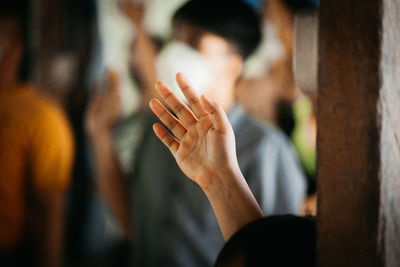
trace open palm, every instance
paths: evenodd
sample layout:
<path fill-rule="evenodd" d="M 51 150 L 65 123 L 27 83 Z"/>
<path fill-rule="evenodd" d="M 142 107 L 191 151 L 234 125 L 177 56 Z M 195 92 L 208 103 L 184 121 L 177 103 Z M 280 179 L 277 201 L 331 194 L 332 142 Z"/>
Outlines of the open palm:
<path fill-rule="evenodd" d="M 237 165 L 235 154 L 235 143 L 233 131 L 224 112 L 221 107 L 213 103 L 204 96 L 200 98 L 195 93 L 186 79 L 181 73 L 177 73 L 177 81 L 187 99 L 191 109 L 184 103 L 162 82 L 157 83 L 157 89 L 163 100 L 177 116 L 172 115 L 159 100 L 154 99 L 150 102 L 150 106 L 153 111 L 173 134 L 172 136 L 164 127 L 159 124 L 154 124 L 154 130 L 156 134 L 160 139 L 170 150 L 183 172 L 202 187 L 207 187 L 212 181 L 212 175 L 224 169 Z"/>

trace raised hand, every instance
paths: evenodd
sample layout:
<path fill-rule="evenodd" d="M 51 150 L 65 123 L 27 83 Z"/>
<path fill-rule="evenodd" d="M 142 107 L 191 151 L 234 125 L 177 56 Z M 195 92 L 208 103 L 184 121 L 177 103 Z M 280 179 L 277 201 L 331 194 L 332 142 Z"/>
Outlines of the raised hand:
<path fill-rule="evenodd" d="M 161 81 L 156 84 L 157 89 L 164 101 L 171 109 L 175 113 L 177 117 L 173 115 L 156 99 L 151 100 L 150 106 L 153 111 L 160 119 L 171 131 L 173 136 L 160 124 L 154 124 L 154 130 L 156 134 L 164 144 L 168 147 L 175 158 L 179 166 L 186 175 L 197 183 L 204 189 L 208 187 L 213 181 L 215 174 L 229 168 L 237 168 L 237 164 L 235 152 L 235 143 L 234 134 L 226 115 L 220 106 L 211 102 L 208 98 L 203 95 L 200 99 L 182 73 L 178 73 L 176 77 L 179 85 L 188 101 L 191 109 L 184 103 Z"/>
<path fill-rule="evenodd" d="M 117 160 L 113 145 L 112 132 L 112 127 L 116 123 L 121 111 L 120 85 L 118 74 L 114 71 L 108 70 L 104 76 L 103 81 L 95 88 L 87 108 L 85 122 L 90 144 L 90 150 L 93 161 L 96 188 L 102 196 L 113 214 L 124 230 L 129 239 L 131 233 L 130 210 L 129 193 L 128 195 L 126 184 L 123 178 L 121 170 Z"/>
<path fill-rule="evenodd" d="M 149 106 L 157 116 L 169 129 L 173 135 L 168 132 L 160 123 L 153 126 L 155 132 L 158 137 L 170 150 L 182 171 L 199 185 L 206 194 L 214 210 L 223 235 L 226 240 L 235 232 L 246 224 L 263 216 L 260 208 L 250 190 L 241 172 L 236 158 L 234 134 L 226 115 L 220 106 L 211 102 L 206 96 L 199 97 L 182 74 L 178 72 L 176 79 L 189 104 L 190 108 L 184 103 L 162 82 L 158 82 L 156 87 L 163 100 L 177 116 L 172 115 L 157 99 L 152 99 Z"/>
<path fill-rule="evenodd" d="M 143 17 L 144 13 L 144 9 L 143 4 L 137 1 L 127 0 L 121 0 L 116 2 L 121 11 L 123 11 L 126 16 L 133 21 L 136 25 L 140 25 L 142 22 Z"/>
<path fill-rule="evenodd" d="M 96 87 L 87 107 L 85 119 L 86 129 L 89 134 L 94 134 L 96 135 L 100 133 L 111 131 L 111 128 L 117 120 L 119 116 L 121 111 L 120 88 L 120 83 L 118 75 L 114 70 L 108 70 L 105 75 L 104 79 L 103 84 L 100 84 Z M 103 88 L 105 92 L 101 92 L 101 88 Z"/>

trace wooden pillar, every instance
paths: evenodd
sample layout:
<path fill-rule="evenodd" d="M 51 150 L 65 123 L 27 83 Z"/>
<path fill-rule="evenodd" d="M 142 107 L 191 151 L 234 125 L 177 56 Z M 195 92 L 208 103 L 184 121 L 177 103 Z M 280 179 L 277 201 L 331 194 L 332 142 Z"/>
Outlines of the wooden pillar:
<path fill-rule="evenodd" d="M 400 266 L 400 0 L 335 0 L 320 0 L 319 70 L 317 115 L 318 125 L 317 165 L 318 177 L 318 266 L 364 266 Z"/>

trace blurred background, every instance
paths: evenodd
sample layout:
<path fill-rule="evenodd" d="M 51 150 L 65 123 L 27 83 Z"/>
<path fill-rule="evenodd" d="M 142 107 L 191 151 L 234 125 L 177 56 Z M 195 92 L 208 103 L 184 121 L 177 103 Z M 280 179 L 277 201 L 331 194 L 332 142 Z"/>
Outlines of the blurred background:
<path fill-rule="evenodd" d="M 61 195 L 63 204 L 49 208 L 53 212 L 47 229 L 60 234 L 59 243 L 55 234 L 50 244 L 62 243 L 42 255 L 54 253 L 55 261 L 49 260 L 47 265 L 76 266 L 128 266 L 131 247 L 129 236 L 108 207 L 99 182 L 98 154 L 107 153 L 93 145 L 92 136 L 97 130 L 93 117 L 100 116 L 111 128 L 118 122 L 124 123 L 131 118 L 148 112 L 148 101 L 155 96 L 154 83 L 162 76 L 156 64 L 159 54 L 174 37 L 173 15 L 187 0 L 2 0 L 0 14 L 0 98 L 0 139 L 0 155 L 0 199 L 9 192 L 29 202 L 26 193 L 33 195 L 33 202 L 40 198 L 39 204 L 31 207 L 21 203 L 17 217 L 21 220 L 31 213 L 35 214 L 32 224 L 39 228 L 44 227 L 40 205 L 47 207 L 46 200 L 56 204 Z M 316 0 L 243 0 L 258 16 L 261 39 L 255 50 L 244 62 L 239 77 L 234 85 L 234 100 L 242 106 L 245 113 L 261 124 L 278 131 L 291 143 L 305 178 L 306 190 L 302 204 L 296 213 L 316 215 L 315 149 L 316 130 L 315 113 L 315 96 L 304 95 L 295 84 L 292 65 L 293 59 L 293 21 L 296 13 L 299 9 L 317 7 Z M 144 127 L 135 123 L 128 123 L 124 130 L 113 130 L 114 145 L 118 151 L 118 162 L 125 173 L 130 173 L 136 150 L 140 145 Z M 24 233 L 15 238 L 4 233 L 0 237 L 0 259 L 9 266 L 23 266 L 24 262 L 14 261 L 15 256 L 27 251 L 28 246 L 17 240 L 25 240 Z M 6 197 L 0 207 L 0 228 L 5 229 L 14 223 L 5 219 L 16 207 Z M 20 183 L 12 186 L 7 180 L 13 175 L 14 170 L 23 170 Z M 10 90 L 22 87 L 35 91 L 38 95 L 10 94 Z M 24 182 L 30 169 L 37 169 L 38 177 L 32 182 Z M 107 97 L 96 104 L 107 103 L 107 108 L 96 107 L 94 98 L 99 94 Z M 32 188 L 45 188 L 37 191 L 46 193 L 39 196 L 28 192 L 37 190 Z M 57 217 L 62 226 L 50 229 Z M 32 148 L 34 142 L 38 149 L 24 154 L 27 147 Z M 34 120 L 38 129 L 45 130 L 43 134 L 32 126 Z M 38 160 L 33 163 L 26 160 L 30 156 Z M 52 190 L 58 191 L 58 196 L 53 199 Z M 216 2 L 206 1 L 211 9 Z M 53 118 L 57 121 L 55 125 L 48 124 Z M 59 177 L 59 181 L 52 181 L 50 177 Z M 53 162 L 49 160 L 53 155 L 58 159 Z M 226 1 L 221 1 L 221 6 L 230 4 Z M 36 136 L 26 141 L 25 136 Z M 47 194 L 48 198 L 44 200 L 40 197 Z M 113 96 L 113 90 L 118 92 L 117 96 Z M 11 156 L 18 149 L 18 155 Z M 14 120 L 22 123 L 14 125 Z M 32 141 L 38 135 L 38 141 Z"/>

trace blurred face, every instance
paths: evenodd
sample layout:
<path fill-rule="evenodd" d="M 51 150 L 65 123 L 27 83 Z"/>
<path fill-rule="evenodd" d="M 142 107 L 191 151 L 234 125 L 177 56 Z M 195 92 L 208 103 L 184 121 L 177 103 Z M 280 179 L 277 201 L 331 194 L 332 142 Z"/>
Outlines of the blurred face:
<path fill-rule="evenodd" d="M 204 93 L 206 94 L 212 99 L 227 109 L 229 105 L 232 101 L 235 84 L 241 73 L 243 61 L 240 55 L 233 50 L 231 45 L 224 39 L 219 36 L 209 32 L 204 31 L 197 27 L 190 25 L 182 24 L 175 30 L 174 39 L 184 43 L 201 54 L 207 63 L 210 76 L 210 81 L 206 89 L 204 87 Z M 185 69 L 181 71 L 185 74 Z"/>
<path fill-rule="evenodd" d="M 233 69 L 230 65 L 230 60 L 232 56 L 229 45 L 225 40 L 218 36 L 210 33 L 205 33 L 201 38 L 197 47 L 197 50 L 206 58 L 209 63 L 212 74 L 212 79 L 214 86 L 222 83 L 227 79 L 235 79 L 236 74 Z M 214 89 L 213 87 L 209 89 Z"/>

